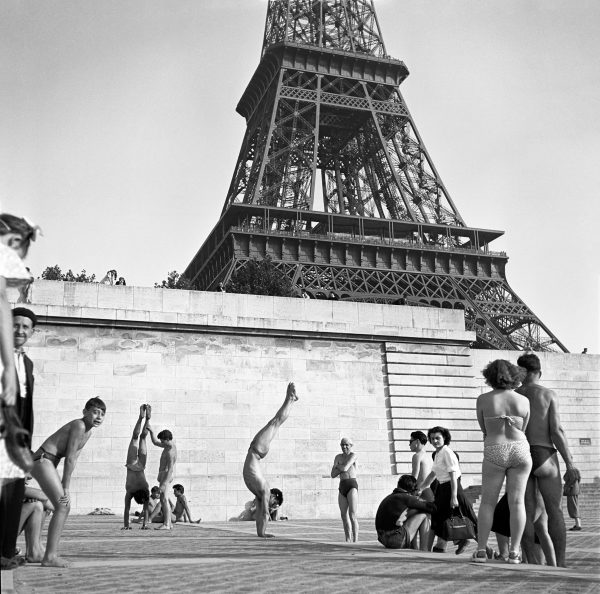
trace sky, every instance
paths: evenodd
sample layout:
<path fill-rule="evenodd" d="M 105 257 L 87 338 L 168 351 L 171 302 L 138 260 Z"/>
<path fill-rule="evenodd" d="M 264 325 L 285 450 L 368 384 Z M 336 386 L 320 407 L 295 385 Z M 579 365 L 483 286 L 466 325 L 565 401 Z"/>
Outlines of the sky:
<path fill-rule="evenodd" d="M 100 277 L 113 268 L 132 285 L 152 286 L 173 270 L 183 271 L 219 219 L 245 130 L 245 121 L 234 109 L 259 62 L 267 0 L 4 0 L 0 4 L 0 207 L 6 212 L 24 215 L 42 226 L 45 235 L 31 248 L 28 263 L 36 277 L 47 266 L 58 264 L 62 269 L 85 270 Z M 470 226 L 506 231 L 490 248 L 508 252 L 507 279 L 513 289 L 571 351 L 600 353 L 600 203 L 600 67 L 600 3 L 596 0 L 374 0 L 388 54 L 405 62 L 411 74 L 400 87 L 424 142 L 461 215 Z"/>

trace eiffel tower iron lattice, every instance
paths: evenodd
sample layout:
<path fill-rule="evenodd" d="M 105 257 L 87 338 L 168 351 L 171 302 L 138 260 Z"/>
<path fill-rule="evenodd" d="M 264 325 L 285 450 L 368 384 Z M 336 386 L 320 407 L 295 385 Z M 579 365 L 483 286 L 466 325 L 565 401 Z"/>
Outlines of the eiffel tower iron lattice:
<path fill-rule="evenodd" d="M 246 119 L 247 127 L 220 220 L 183 274 L 200 290 L 215 290 L 220 282 L 225 283 L 251 259 L 269 256 L 278 268 L 315 298 L 334 293 L 339 299 L 463 309 L 467 328 L 476 331 L 477 347 L 499 349 L 567 350 L 510 287 L 505 276 L 506 253 L 490 251 L 489 244 L 504 232 L 468 227 L 446 189 L 423 142 L 398 87 L 409 74 L 405 64 L 387 54 L 372 0 L 269 0 L 261 60 L 236 109 Z"/>

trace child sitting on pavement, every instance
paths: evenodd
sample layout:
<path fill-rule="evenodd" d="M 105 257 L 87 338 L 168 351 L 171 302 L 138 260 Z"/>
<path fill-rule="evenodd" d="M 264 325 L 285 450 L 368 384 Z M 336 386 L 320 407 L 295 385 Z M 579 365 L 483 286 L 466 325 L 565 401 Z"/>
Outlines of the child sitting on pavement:
<path fill-rule="evenodd" d="M 201 517 L 196 521 L 192 520 L 187 500 L 184 494 L 184 486 L 177 484 L 173 486 L 174 495 L 176 499 L 176 503 L 173 512 L 175 516 L 175 522 L 180 522 L 201 523 Z"/>

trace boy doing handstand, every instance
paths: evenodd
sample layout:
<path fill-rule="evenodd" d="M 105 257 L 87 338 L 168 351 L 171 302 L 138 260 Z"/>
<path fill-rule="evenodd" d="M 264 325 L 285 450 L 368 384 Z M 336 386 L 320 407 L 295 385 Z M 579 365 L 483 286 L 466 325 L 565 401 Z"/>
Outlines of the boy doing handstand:
<path fill-rule="evenodd" d="M 31 473 L 51 502 L 55 510 L 48 529 L 47 546 L 42 562 L 42 566 L 57 567 L 68 567 L 68 563 L 58 556 L 58 547 L 63 528 L 70 510 L 70 500 L 69 489 L 71 478 L 80 452 L 90 438 L 92 429 L 102 424 L 106 410 L 106 404 L 99 398 L 91 398 L 87 402 L 83 411 L 83 417 L 69 422 L 44 441 L 42 445 L 33 456 L 34 463 Z M 65 459 L 64 464 L 62 482 L 56 469 L 62 457 Z"/>
<path fill-rule="evenodd" d="M 124 523 L 123 530 L 131 529 L 129 524 L 130 520 L 130 507 L 132 498 L 139 504 L 143 504 L 142 521 L 141 529 L 148 529 L 147 525 L 149 512 L 149 486 L 145 476 L 145 471 L 147 456 L 146 437 L 148 433 L 147 424 L 151 415 L 151 409 L 150 405 L 142 404 L 140 408 L 139 416 L 133 431 L 128 450 L 126 464 L 127 472 L 125 489 L 126 489 L 124 513 Z M 143 431 L 141 425 L 145 418 Z"/>
<path fill-rule="evenodd" d="M 177 450 L 173 440 L 173 435 L 168 429 L 162 430 L 156 437 L 148 421 L 146 427 L 155 446 L 163 448 L 159 464 L 159 470 L 157 480 L 161 494 L 161 502 L 162 510 L 169 510 L 170 508 L 167 490 L 169 485 L 173 481 L 174 467 L 177 456 Z M 172 526 L 171 514 L 167 513 L 163 513 L 163 524 L 155 530 L 170 530 Z"/>

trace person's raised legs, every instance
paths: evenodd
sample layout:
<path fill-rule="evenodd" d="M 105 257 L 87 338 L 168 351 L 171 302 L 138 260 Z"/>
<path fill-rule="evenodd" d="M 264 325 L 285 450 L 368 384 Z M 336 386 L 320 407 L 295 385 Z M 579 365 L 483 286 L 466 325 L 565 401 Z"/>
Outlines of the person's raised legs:
<path fill-rule="evenodd" d="M 53 464 L 48 460 L 44 458 L 35 462 L 31 472 L 33 478 L 37 481 L 41 488 L 54 506 L 54 512 L 48 528 L 47 543 L 46 550 L 42 562 L 42 566 L 53 567 L 68 567 L 69 563 L 58 556 L 58 551 L 60 540 L 64 526 L 70 511 L 70 501 L 66 499 L 64 490 L 60 479 Z"/>
<path fill-rule="evenodd" d="M 250 447 L 256 451 L 260 458 L 264 458 L 268 452 L 272 441 L 275 437 L 279 429 L 289 416 L 293 403 L 298 400 L 296 393 L 294 384 L 289 382 L 286 393 L 286 396 L 282 405 L 275 415 L 256 435 Z"/>

